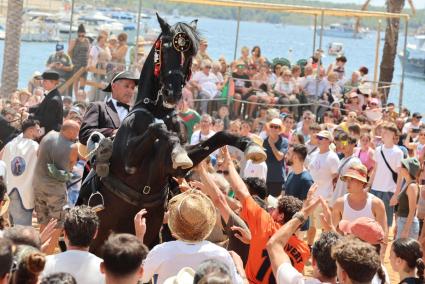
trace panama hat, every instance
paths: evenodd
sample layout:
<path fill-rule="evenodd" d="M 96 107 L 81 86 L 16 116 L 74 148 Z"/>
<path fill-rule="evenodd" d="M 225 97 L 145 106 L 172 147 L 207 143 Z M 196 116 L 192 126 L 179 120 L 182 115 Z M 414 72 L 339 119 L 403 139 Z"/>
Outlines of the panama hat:
<path fill-rule="evenodd" d="M 214 204 L 208 196 L 197 190 L 192 189 L 182 193 L 172 198 L 169 203 L 169 215 L 168 224 L 171 231 L 178 239 L 189 242 L 198 242 L 207 238 L 214 228 L 216 221 L 216 210 Z"/>
<path fill-rule="evenodd" d="M 351 166 L 341 178 L 342 181 L 346 181 L 344 180 L 348 177 L 356 179 L 364 183 L 367 183 L 367 169 L 363 164 L 357 163 Z"/>

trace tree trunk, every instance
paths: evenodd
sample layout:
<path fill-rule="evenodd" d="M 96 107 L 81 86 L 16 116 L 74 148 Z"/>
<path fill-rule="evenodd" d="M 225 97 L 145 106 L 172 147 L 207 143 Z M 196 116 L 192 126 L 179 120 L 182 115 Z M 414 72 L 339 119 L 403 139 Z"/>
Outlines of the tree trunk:
<path fill-rule="evenodd" d="M 0 92 L 0 98 L 9 98 L 17 88 L 18 84 L 19 74 L 20 43 L 23 11 L 23 4 L 24 0 L 8 0 L 5 38 L 3 58 L 3 62 Z"/>
<path fill-rule="evenodd" d="M 392 18 L 387 20 L 387 24 L 385 34 L 385 40 L 381 63 L 380 66 L 380 72 L 379 81 L 391 83 L 393 79 L 395 60 L 397 53 L 397 47 L 399 35 L 400 22 L 399 18 Z M 394 13 L 401 13 L 402 10 L 405 4 L 405 0 L 387 0 L 386 3 L 387 8 L 387 12 Z M 386 101 L 391 88 L 383 88 L 384 100 Z M 380 83 L 379 86 L 388 86 L 388 84 Z"/>

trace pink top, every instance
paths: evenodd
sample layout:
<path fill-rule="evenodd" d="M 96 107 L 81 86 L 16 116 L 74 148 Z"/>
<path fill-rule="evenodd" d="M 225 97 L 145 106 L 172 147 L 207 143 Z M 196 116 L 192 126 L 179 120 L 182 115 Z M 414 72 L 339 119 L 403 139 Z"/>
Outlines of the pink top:
<path fill-rule="evenodd" d="M 369 171 L 372 169 L 373 165 L 373 160 L 370 158 L 369 149 L 365 151 L 362 151 L 361 148 L 358 148 L 357 152 L 356 150 L 356 155 L 360 160 L 362 163 L 367 169 Z"/>

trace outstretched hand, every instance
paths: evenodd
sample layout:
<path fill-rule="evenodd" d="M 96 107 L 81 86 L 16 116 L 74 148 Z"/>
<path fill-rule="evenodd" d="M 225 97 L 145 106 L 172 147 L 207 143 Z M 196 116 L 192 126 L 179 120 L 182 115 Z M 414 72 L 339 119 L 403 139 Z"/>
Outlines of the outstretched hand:
<path fill-rule="evenodd" d="M 41 250 L 44 251 L 44 249 L 48 247 L 49 244 L 58 221 L 57 219 L 52 218 L 46 226 L 40 233 L 41 246 Z"/>
<path fill-rule="evenodd" d="M 306 217 L 310 215 L 311 215 L 314 210 L 318 205 L 320 201 L 320 199 L 319 198 L 314 196 L 316 191 L 317 191 L 318 187 L 316 183 L 313 183 L 308 192 L 306 200 L 304 202 L 303 206 L 302 211 Z"/>
<path fill-rule="evenodd" d="M 249 245 L 251 240 L 251 233 L 249 229 L 245 229 L 241 227 L 237 226 L 232 226 L 231 229 L 234 233 L 234 236 L 240 240 L 242 242 Z"/>
<path fill-rule="evenodd" d="M 329 231 L 335 231 L 335 228 L 333 224 L 331 211 L 327 203 L 324 199 L 320 198 L 320 202 L 322 207 L 322 211 L 323 211 L 320 215 L 321 223 L 324 231 L 328 232 Z"/>
<path fill-rule="evenodd" d="M 182 192 L 184 192 L 191 189 L 190 185 L 189 184 L 186 180 L 185 178 L 177 178 L 173 177 L 174 180 L 178 183 L 179 189 Z"/>
<path fill-rule="evenodd" d="M 136 237 L 138 237 L 142 242 L 143 243 L 144 236 L 146 232 L 147 228 L 146 224 L 146 220 L 145 215 L 147 214 L 147 210 L 143 208 L 135 215 L 134 220 L 135 231 Z"/>

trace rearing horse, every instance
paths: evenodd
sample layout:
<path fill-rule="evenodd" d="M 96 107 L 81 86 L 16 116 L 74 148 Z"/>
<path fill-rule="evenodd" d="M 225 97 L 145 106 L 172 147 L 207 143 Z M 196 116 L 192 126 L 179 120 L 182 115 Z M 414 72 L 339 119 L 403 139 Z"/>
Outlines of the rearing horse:
<path fill-rule="evenodd" d="M 104 198 L 105 209 L 99 212 L 100 224 L 98 235 L 91 247 L 92 251 L 98 254 L 98 250 L 111 231 L 120 232 L 134 233 L 133 217 L 142 208 L 146 208 L 148 212 L 146 217 L 147 227 L 144 243 L 151 247 L 159 242 L 159 233 L 162 223 L 168 195 L 170 179 L 174 176 L 183 176 L 195 165 L 199 163 L 210 154 L 224 145 L 232 145 L 245 152 L 247 158 L 262 162 L 266 157 L 263 149 L 249 139 L 233 135 L 227 132 L 219 132 L 209 139 L 197 145 L 183 147 L 184 139 L 184 127 L 179 122 L 174 108 L 182 95 L 182 89 L 190 77 L 190 71 L 192 59 L 196 54 L 199 42 L 199 36 L 196 30 L 196 20 L 189 24 L 179 23 L 171 26 L 157 15 L 160 26 L 162 31 L 150 52 L 143 67 L 140 77 L 138 92 L 135 105 L 121 125 L 113 142 L 113 151 L 110 163 L 109 176 L 100 179 L 100 191 Z"/>

